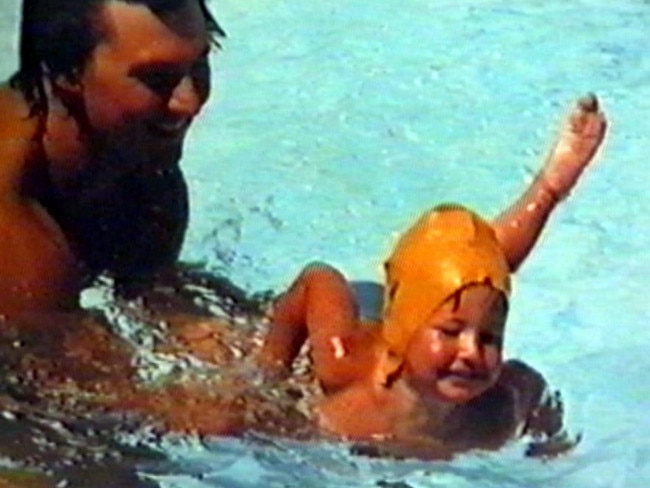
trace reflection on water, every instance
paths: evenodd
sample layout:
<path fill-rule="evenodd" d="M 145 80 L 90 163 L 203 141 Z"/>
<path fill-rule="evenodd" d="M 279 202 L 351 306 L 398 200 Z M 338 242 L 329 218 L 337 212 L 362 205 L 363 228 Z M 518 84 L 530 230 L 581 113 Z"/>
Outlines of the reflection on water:
<path fill-rule="evenodd" d="M 42 408 L 23 397 L 18 404 L 13 398 L 5 394 L 0 397 L 2 412 L 0 419 L 0 455 L 4 465 L 10 468 L 6 473 L 0 472 L 0 486 L 9 486 L 16 488 L 67 486 L 109 488 L 118 487 L 152 487 L 156 485 L 146 480 L 137 472 L 163 459 L 162 455 L 150 448 L 121 445 L 116 441 L 115 433 L 119 430 L 126 431 L 130 424 L 124 419 L 99 413 L 91 415 L 75 415 L 69 412 L 58 412 L 52 408 Z"/>

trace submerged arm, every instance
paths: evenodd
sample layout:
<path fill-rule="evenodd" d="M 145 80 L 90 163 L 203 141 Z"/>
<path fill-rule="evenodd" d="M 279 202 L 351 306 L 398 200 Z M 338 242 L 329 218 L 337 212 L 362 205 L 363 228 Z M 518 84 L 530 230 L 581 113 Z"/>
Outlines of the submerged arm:
<path fill-rule="evenodd" d="M 560 135 L 545 164 L 531 184 L 517 200 L 494 220 L 493 224 L 497 237 L 505 252 L 512 271 L 516 271 L 532 250 L 551 213 L 558 203 L 569 195 L 582 172 L 592 160 L 604 137 L 607 125 L 604 115 L 600 112 L 597 99 L 594 95 L 588 95 L 578 101 Z"/>

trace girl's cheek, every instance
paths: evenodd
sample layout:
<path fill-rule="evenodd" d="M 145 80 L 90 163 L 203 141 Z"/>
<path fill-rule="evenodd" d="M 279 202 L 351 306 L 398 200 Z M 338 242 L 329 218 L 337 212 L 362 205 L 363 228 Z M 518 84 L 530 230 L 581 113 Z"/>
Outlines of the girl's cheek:
<path fill-rule="evenodd" d="M 489 369 L 500 370 L 503 361 L 501 349 L 490 347 L 486 352 L 486 365 Z"/>
<path fill-rule="evenodd" d="M 427 338 L 429 343 L 429 351 L 433 356 L 441 354 L 445 351 L 445 341 L 444 341 L 441 333 L 437 331 L 433 331 Z"/>
<path fill-rule="evenodd" d="M 456 350 L 455 342 L 453 340 L 443 337 L 439 333 L 439 337 L 431 339 L 429 343 L 428 352 L 430 362 L 437 367 L 441 368 L 446 366 L 453 361 Z"/>

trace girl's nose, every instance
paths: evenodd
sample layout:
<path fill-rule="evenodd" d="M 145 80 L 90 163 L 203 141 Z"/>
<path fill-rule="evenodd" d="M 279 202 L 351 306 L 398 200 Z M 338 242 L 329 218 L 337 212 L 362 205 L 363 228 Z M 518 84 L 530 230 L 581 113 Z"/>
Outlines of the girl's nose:
<path fill-rule="evenodd" d="M 461 334 L 459 338 L 458 357 L 472 364 L 477 364 L 481 362 L 482 350 L 479 335 L 473 331 L 466 331 Z"/>
<path fill-rule="evenodd" d="M 181 116 L 188 117 L 194 117 L 200 110 L 203 103 L 200 95 L 197 90 L 191 76 L 184 76 L 173 90 L 168 102 L 168 108 L 171 113 Z"/>

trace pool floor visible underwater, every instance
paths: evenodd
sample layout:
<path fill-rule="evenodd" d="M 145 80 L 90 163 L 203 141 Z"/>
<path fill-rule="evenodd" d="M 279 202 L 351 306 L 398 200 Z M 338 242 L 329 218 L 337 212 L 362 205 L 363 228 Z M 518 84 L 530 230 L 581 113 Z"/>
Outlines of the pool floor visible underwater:
<path fill-rule="evenodd" d="M 596 92 L 611 123 L 607 142 L 596 164 L 553 217 L 536 251 L 517 275 L 506 341 L 507 354 L 532 364 L 564 395 L 569 430 L 584 437 L 575 450 L 564 457 L 548 462 L 523 458 L 523 446 L 517 442 L 497 453 L 468 454 L 448 463 L 378 460 L 351 455 L 345 446 L 254 437 L 203 441 L 190 437 L 151 442 L 165 457 L 140 471 L 162 487 L 479 487 L 645 488 L 650 478 L 650 383 L 645 372 L 650 369 L 650 312 L 645 291 L 650 285 L 650 200 L 646 187 L 650 149 L 650 58 L 647 54 L 650 3 L 639 0 L 532 1 L 480 0 L 465 1 L 399 0 L 328 2 L 306 0 L 216 1 L 210 3 L 229 36 L 214 57 L 214 96 L 189 134 L 183 165 L 191 188 L 192 219 L 182 259 L 201 263 L 252 292 L 284 289 L 303 265 L 316 259 L 330 262 L 354 279 L 382 281 L 381 264 L 395 237 L 419 212 L 441 201 L 460 201 L 490 217 L 506 206 L 540 165 L 563 117 L 576 98 L 589 91 Z M 3 5 L 4 48 L 14 50 L 15 22 L 18 0 Z M 16 62 L 5 57 L 0 67 L 7 76 Z"/>

